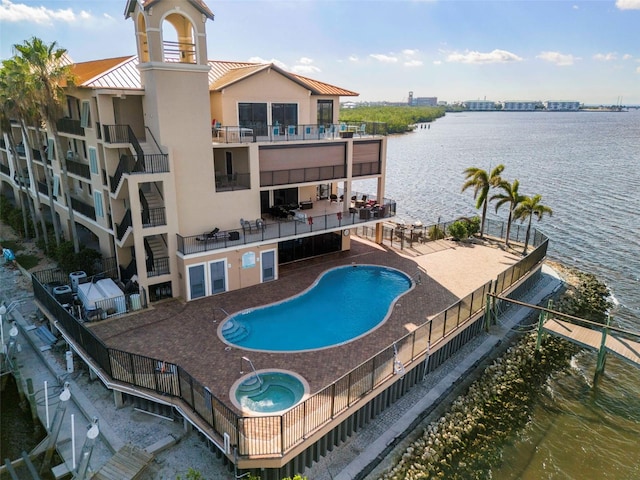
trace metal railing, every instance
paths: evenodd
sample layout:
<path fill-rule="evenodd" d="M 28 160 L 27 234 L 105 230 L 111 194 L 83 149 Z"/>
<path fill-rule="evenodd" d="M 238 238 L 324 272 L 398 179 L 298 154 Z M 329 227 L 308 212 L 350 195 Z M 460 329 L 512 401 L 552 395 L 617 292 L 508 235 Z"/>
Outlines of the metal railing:
<path fill-rule="evenodd" d="M 81 121 L 68 118 L 60 118 L 56 123 L 56 125 L 58 132 L 76 135 L 79 136 L 84 136 L 85 134 L 84 128 L 81 125 Z"/>
<path fill-rule="evenodd" d="M 258 417 L 245 417 L 237 414 L 179 365 L 106 347 L 104 343 L 60 305 L 43 283 L 44 276 L 37 272 L 32 276 L 35 297 L 56 317 L 65 331 L 112 379 L 152 391 L 161 396 L 167 395 L 181 398 L 193 411 L 189 414 L 198 416 L 220 437 L 227 433 L 232 445 L 237 447 L 239 456 L 265 455 L 270 456 L 282 456 L 350 408 L 355 407 L 370 393 L 399 373 L 393 368 L 398 360 L 406 367 L 428 359 L 424 373 L 431 372 L 480 332 L 485 322 L 483 313 L 489 292 L 502 293 L 533 271 L 538 271 L 538 266 L 546 255 L 548 240 L 541 234 L 536 234 L 538 245 L 529 255 L 507 269 L 501 277 L 505 279 L 487 283 L 394 342 L 322 390 L 281 415 Z"/>
<path fill-rule="evenodd" d="M 132 227 L 132 216 L 131 211 L 129 208 L 125 213 L 121 222 L 116 225 L 116 233 L 118 241 L 122 241 L 128 229 Z"/>
<path fill-rule="evenodd" d="M 84 202 L 74 197 L 71 197 L 71 202 L 73 210 L 93 220 L 96 220 L 95 207 Z"/>
<path fill-rule="evenodd" d="M 166 225 L 166 216 L 164 207 L 153 208 L 144 209 L 141 211 L 143 228 L 147 228 Z"/>
<path fill-rule="evenodd" d="M 238 126 L 224 125 L 212 127 L 213 140 L 218 143 L 242 143 L 265 142 L 305 141 L 348 138 L 357 138 L 387 135 L 387 124 L 380 122 L 360 122 L 353 125 L 344 123 L 320 125 L 314 124 L 281 125 L 277 124 L 270 125 L 258 123 L 249 123 Z"/>
<path fill-rule="evenodd" d="M 307 216 L 291 220 L 265 222 L 257 229 L 254 225 L 249 229 L 239 229 L 220 231 L 214 235 L 203 234 L 188 236 L 177 235 L 177 251 L 183 254 L 192 254 L 271 240 L 281 239 L 295 236 L 332 230 L 337 230 L 384 218 L 392 218 L 395 214 L 395 202 L 384 203 L 379 210 L 373 211 L 366 209 L 354 209 L 350 212 L 340 212 L 322 215 Z"/>
<path fill-rule="evenodd" d="M 195 44 L 186 42 L 163 41 L 163 47 L 164 61 L 174 63 L 196 63 L 196 48 Z"/>
<path fill-rule="evenodd" d="M 143 154 L 137 158 L 131 155 L 121 155 L 119 163 L 115 173 L 111 178 L 111 192 L 114 194 L 122 179 L 123 175 L 128 174 L 159 173 L 169 173 L 168 154 Z"/>
<path fill-rule="evenodd" d="M 170 273 L 170 261 L 169 257 L 161 257 L 159 258 L 154 258 L 152 265 L 147 265 L 147 277 L 153 277 L 168 274 Z M 149 271 L 149 266 L 151 268 Z"/>
<path fill-rule="evenodd" d="M 66 161 L 68 173 L 74 174 L 82 177 L 90 180 L 90 169 L 89 165 L 71 159 L 67 159 Z"/>

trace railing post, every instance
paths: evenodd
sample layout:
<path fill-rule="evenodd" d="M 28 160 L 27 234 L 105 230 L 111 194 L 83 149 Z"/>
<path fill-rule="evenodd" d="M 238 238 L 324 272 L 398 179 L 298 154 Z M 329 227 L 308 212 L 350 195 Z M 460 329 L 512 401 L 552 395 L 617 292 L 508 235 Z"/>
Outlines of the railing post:
<path fill-rule="evenodd" d="M 485 313 L 485 331 L 487 332 L 489 331 L 491 315 L 491 306 L 492 296 L 488 293 L 486 294 Z"/>
<path fill-rule="evenodd" d="M 597 385 L 601 376 L 604 371 L 606 360 L 606 340 L 608 333 L 608 328 L 610 324 L 610 314 L 608 314 L 606 324 L 602 330 L 602 335 L 600 348 L 598 352 L 597 362 L 596 369 L 593 382 L 595 387 Z"/>
<path fill-rule="evenodd" d="M 537 332 L 536 351 L 540 350 L 542 339 L 544 331 L 543 330 L 544 324 L 548 317 L 548 312 L 541 311 L 539 315 L 538 325 Z M 551 309 L 553 305 L 553 301 L 554 300 L 550 299 L 547 306 L 548 309 Z"/>

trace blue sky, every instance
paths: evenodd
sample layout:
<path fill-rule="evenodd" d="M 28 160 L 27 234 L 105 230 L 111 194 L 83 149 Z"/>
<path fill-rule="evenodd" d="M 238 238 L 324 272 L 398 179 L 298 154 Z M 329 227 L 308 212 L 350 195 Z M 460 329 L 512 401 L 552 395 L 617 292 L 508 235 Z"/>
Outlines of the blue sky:
<path fill-rule="evenodd" d="M 405 101 L 410 90 L 417 97 L 434 97 L 449 102 L 477 99 L 500 100 L 573 100 L 591 104 L 640 104 L 640 0 L 541 1 L 419 0 L 204 0 L 215 15 L 215 21 L 207 21 L 208 57 L 213 60 L 256 61 L 274 62 L 288 70 L 359 92 L 356 101 Z M 44 1 L 0 0 L 0 58 L 10 58 L 13 45 L 34 36 L 66 48 L 75 62 L 135 54 L 133 21 L 124 19 L 125 0 Z"/>

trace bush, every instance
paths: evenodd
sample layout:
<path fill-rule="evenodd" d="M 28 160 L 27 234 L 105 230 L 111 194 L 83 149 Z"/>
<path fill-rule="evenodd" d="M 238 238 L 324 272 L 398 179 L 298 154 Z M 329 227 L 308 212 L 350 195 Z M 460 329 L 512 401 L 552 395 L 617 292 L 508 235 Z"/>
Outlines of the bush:
<path fill-rule="evenodd" d="M 445 234 L 444 230 L 437 225 L 434 225 L 428 229 L 428 236 L 430 240 L 436 240 L 443 239 L 445 238 Z"/>
<path fill-rule="evenodd" d="M 462 240 L 468 238 L 469 235 L 467 227 L 467 222 L 461 220 L 457 220 L 450 225 L 448 231 L 449 235 L 453 237 L 453 239 L 457 241 Z"/>
<path fill-rule="evenodd" d="M 467 224 L 468 236 L 473 236 L 480 232 L 481 221 L 480 217 L 476 216 L 470 219 L 467 219 Z"/>
<path fill-rule="evenodd" d="M 102 259 L 102 254 L 95 250 L 84 247 L 76 254 L 74 251 L 73 243 L 69 241 L 62 242 L 58 247 L 54 249 L 53 257 L 57 262 L 60 268 L 67 273 L 75 271 L 84 271 L 89 275 L 100 273 L 95 267 L 97 261 Z"/>

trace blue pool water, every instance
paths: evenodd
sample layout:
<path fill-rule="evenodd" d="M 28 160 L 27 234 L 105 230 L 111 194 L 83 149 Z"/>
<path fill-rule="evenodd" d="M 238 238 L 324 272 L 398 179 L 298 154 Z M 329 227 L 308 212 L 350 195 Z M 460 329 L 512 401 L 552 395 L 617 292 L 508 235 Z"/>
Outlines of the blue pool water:
<path fill-rule="evenodd" d="M 412 282 L 406 274 L 395 269 L 370 265 L 360 265 L 335 268 L 324 273 L 314 285 L 301 294 L 285 301 L 235 314 L 221 324 L 219 333 L 225 342 L 245 349 L 273 351 L 300 351 L 317 349 L 346 343 L 372 330 L 385 320 L 395 300 L 411 288 Z"/>
<path fill-rule="evenodd" d="M 302 398 L 305 392 L 304 384 L 297 378 L 292 375 L 281 372 L 258 372 L 259 382 L 254 374 L 249 376 L 235 388 L 235 398 L 242 409 L 248 410 L 259 413 L 272 413 L 288 409 L 298 403 Z"/>

